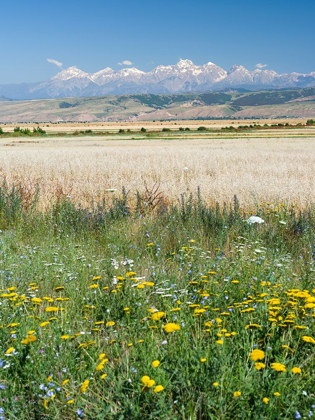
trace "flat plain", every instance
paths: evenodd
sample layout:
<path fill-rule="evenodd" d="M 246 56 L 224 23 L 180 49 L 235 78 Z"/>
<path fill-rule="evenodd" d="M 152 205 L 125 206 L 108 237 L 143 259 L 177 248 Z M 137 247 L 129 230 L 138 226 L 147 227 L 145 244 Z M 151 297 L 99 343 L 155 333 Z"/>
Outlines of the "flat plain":
<path fill-rule="evenodd" d="M 3 419 L 87 419 L 244 420 L 311 418 L 314 411 L 315 321 L 315 224 L 314 127 L 249 128 L 244 131 L 208 129 L 183 131 L 174 123 L 166 131 L 141 123 L 145 129 L 114 125 L 107 133 L 95 134 L 95 125 L 65 125 L 63 133 L 31 131 L 2 134 L 0 138 L 0 414 Z"/>
<path fill-rule="evenodd" d="M 44 207 L 61 196 L 68 196 L 77 203 L 88 207 L 92 200 L 97 201 L 112 197 L 111 189 L 117 190 L 114 194 L 119 195 L 124 186 L 131 197 L 135 197 L 137 192 L 143 192 L 146 187 L 158 186 L 160 191 L 169 202 L 175 202 L 183 195 L 196 194 L 199 186 L 204 198 L 208 204 L 231 202 L 236 194 L 243 209 L 251 209 L 259 203 L 271 202 L 296 204 L 299 208 L 314 202 L 315 186 L 315 177 L 314 173 L 315 155 L 314 147 L 315 129 L 309 128 L 278 130 L 264 130 L 241 133 L 207 132 L 178 132 L 178 127 L 171 125 L 172 132 L 153 132 L 148 133 L 116 134 L 119 128 L 127 128 L 123 125 L 111 125 L 112 134 L 97 136 L 71 136 L 72 129 L 96 129 L 94 125 L 81 125 L 57 127 L 67 135 L 32 138 L 1 138 L 0 147 L 0 176 L 9 184 L 15 183 L 23 186 L 27 191 L 33 191 L 38 184 L 40 191 L 39 203 Z M 143 124 L 149 130 L 153 128 L 151 123 Z M 130 127 L 135 130 L 139 129 L 138 124 Z M 221 122 L 212 122 L 212 127 Z"/>

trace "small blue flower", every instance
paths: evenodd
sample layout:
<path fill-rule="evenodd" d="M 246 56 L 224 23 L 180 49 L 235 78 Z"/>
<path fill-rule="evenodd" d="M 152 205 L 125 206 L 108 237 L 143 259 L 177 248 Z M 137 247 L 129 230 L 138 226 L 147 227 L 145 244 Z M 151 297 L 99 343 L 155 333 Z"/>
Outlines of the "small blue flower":
<path fill-rule="evenodd" d="M 301 416 L 298 410 L 296 410 L 295 414 L 295 418 L 298 419 L 302 418 L 301 417 Z"/>
<path fill-rule="evenodd" d="M 82 418 L 84 414 L 83 415 L 83 410 L 82 409 L 78 409 L 76 413 L 77 413 L 78 416 Z"/>

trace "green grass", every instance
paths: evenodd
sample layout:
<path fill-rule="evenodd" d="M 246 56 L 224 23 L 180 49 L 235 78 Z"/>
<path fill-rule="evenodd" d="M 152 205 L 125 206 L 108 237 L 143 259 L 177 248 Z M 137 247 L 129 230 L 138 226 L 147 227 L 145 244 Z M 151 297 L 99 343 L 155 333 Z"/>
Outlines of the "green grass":
<path fill-rule="evenodd" d="M 314 313 L 314 209 L 298 213 L 292 209 L 265 205 L 256 210 L 266 223 L 248 225 L 236 199 L 233 206 L 213 209 L 205 206 L 199 193 L 196 199 L 182 197 L 177 206 L 170 207 L 152 202 L 145 203 L 139 195 L 137 209 L 130 210 L 125 192 L 110 205 L 99 203 L 85 210 L 67 200 L 53 205 L 48 213 L 42 214 L 36 208 L 36 197 L 26 197 L 20 189 L 3 186 L 0 192 L 0 256 L 1 261 L 0 378 L 1 406 L 7 419 L 73 419 L 81 417 L 99 419 L 289 419 L 308 416 L 314 404 L 314 344 L 303 340 L 303 335 L 315 338 Z M 265 368 L 258 371 L 250 355 L 254 349 L 262 350 Z M 285 364 L 286 372 L 277 372 L 270 367 L 275 362 Z M 170 322 L 180 328 L 168 334 L 163 328 Z M 151 387 L 145 386 L 143 376 L 148 376 L 156 382 Z M 302 373 L 292 374 L 292 367 L 299 367 Z M 158 384 L 165 388 L 160 392 L 153 392 Z M 158 367 L 151 366 L 155 360 L 161 361 Z"/>

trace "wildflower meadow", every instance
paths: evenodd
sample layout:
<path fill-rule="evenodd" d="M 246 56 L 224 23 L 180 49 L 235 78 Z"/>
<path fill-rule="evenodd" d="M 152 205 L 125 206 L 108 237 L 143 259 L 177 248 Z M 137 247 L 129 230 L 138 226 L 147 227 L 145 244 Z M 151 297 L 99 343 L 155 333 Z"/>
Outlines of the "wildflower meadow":
<path fill-rule="evenodd" d="M 155 205 L 136 196 L 132 207 L 125 191 L 116 194 L 111 203 L 93 203 L 86 209 L 66 198 L 52 204 L 48 210 L 41 211 L 36 208 L 36 194 L 26 202 L 19 188 L 3 186 L 0 194 L 0 419 L 13 419 L 282 419 L 315 418 L 315 383 L 314 366 L 315 344 L 315 265 L 315 212 L 313 207 L 301 209 L 282 203 L 259 203 L 251 212 L 243 210 L 236 197 L 233 204 L 213 207 L 204 203 L 200 192 L 194 197 L 183 197 L 171 205 L 161 200 Z"/>

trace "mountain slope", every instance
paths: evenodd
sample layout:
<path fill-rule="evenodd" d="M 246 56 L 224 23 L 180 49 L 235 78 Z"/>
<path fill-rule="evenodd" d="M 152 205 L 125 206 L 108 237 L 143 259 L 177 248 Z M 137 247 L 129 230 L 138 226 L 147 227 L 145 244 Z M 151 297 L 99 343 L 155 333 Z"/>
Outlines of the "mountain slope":
<path fill-rule="evenodd" d="M 196 65 L 191 60 L 180 60 L 176 65 L 158 66 L 154 69 L 146 73 L 135 68 L 127 68 L 116 71 L 108 67 L 95 73 L 87 73 L 75 67 L 70 67 L 60 72 L 49 80 L 33 84 L 0 85 L 0 95 L 12 99 L 30 99 L 76 97 L 146 93 L 161 94 L 214 91 L 229 88 L 242 88 L 250 90 L 311 87 L 315 85 L 315 71 L 308 74 L 293 73 L 285 74 L 279 74 L 274 71 L 257 69 L 253 71 L 247 70 L 244 66 L 235 65 L 228 71 L 210 62 L 200 66 Z"/>
<path fill-rule="evenodd" d="M 77 98 L 51 99 L 23 101 L 0 101 L 0 122 L 4 123 L 35 122 L 65 122 L 122 121 L 200 119 L 223 118 L 263 118 L 294 117 L 315 118 L 315 88 L 307 88 L 305 89 L 283 90 L 273 90 L 254 92 L 245 92 L 232 89 L 218 92 L 196 93 L 165 95 L 144 94 Z"/>

